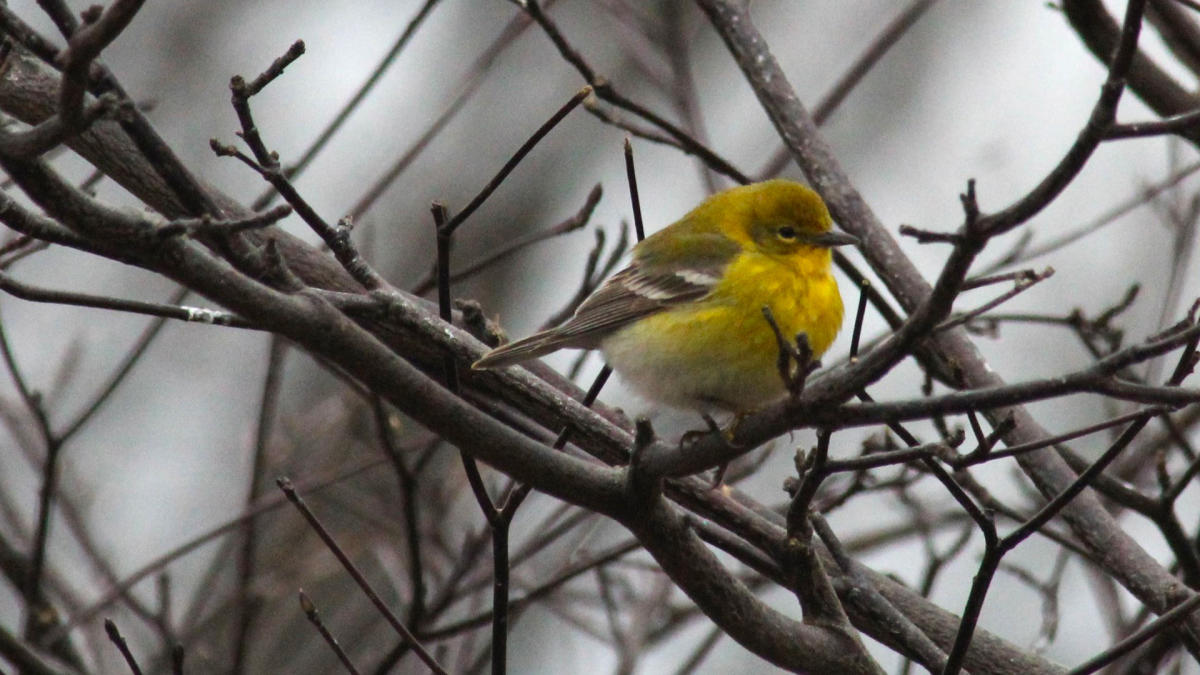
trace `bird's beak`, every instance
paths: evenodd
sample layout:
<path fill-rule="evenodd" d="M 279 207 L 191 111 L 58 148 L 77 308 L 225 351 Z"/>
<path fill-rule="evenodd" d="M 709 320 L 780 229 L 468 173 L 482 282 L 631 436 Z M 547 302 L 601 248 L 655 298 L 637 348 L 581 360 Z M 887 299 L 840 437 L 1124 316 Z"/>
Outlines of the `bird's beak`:
<path fill-rule="evenodd" d="M 861 241 L 856 237 L 846 233 L 835 231 L 831 231 L 809 238 L 809 243 L 817 246 L 826 247 L 831 247 L 847 245 L 858 245 Z"/>

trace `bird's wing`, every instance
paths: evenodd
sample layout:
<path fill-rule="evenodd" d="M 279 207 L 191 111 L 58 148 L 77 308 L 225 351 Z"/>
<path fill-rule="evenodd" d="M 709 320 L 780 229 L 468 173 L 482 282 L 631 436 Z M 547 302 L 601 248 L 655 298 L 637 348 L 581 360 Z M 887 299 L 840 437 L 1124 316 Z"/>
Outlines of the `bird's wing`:
<path fill-rule="evenodd" d="M 617 273 L 580 305 L 573 317 L 552 331 L 560 336 L 562 345 L 577 343 L 583 346 L 597 342 L 607 335 L 639 319 L 674 305 L 697 300 L 705 296 L 720 279 L 721 269 L 683 268 L 672 270 L 646 269 L 641 265 L 634 263 Z"/>
<path fill-rule="evenodd" d="M 636 252 L 634 261 L 609 279 L 582 303 L 571 318 L 562 325 L 496 348 L 474 364 L 474 368 L 490 368 L 508 365 L 546 354 L 564 347 L 595 348 L 601 340 L 615 331 L 639 319 L 678 304 L 694 301 L 706 296 L 720 280 L 726 266 L 736 253 L 736 245 L 708 232 L 693 236 L 686 249 L 689 253 L 686 260 L 658 248 L 653 237 L 642 243 L 651 245 Z"/>

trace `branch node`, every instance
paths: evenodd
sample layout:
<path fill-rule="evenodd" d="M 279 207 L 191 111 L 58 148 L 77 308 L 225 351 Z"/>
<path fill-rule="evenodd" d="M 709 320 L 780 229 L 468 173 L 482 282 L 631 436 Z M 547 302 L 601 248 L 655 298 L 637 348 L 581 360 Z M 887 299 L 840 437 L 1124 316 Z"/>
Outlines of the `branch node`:
<path fill-rule="evenodd" d="M 215 155 L 222 157 L 236 157 L 238 153 L 236 147 L 221 142 L 215 138 L 211 138 L 209 142 L 210 149 L 214 152 Z"/>
<path fill-rule="evenodd" d="M 953 233 L 937 232 L 914 227 L 903 223 L 899 228 L 899 233 L 903 236 L 907 236 L 915 238 L 919 244 L 936 243 L 940 243 L 959 244 L 963 239 L 961 234 L 957 233 Z"/>
<path fill-rule="evenodd" d="M 963 207 L 965 219 L 965 229 L 969 232 L 973 231 L 976 227 L 980 220 L 980 210 L 977 199 L 975 178 L 968 179 L 966 192 L 960 195 L 960 200 Z"/>
<path fill-rule="evenodd" d="M 640 504 L 652 499 L 660 493 L 662 486 L 662 481 L 660 477 L 647 475 L 643 462 L 646 455 L 646 450 L 654 443 L 655 433 L 649 420 L 640 416 L 635 423 L 635 437 L 629 465 L 626 470 L 626 490 Z"/>
<path fill-rule="evenodd" d="M 269 270 L 281 282 L 282 290 L 289 292 L 297 292 L 304 289 L 305 285 L 301 279 L 292 272 L 278 246 L 278 239 L 268 239 L 265 248 L 265 260 Z"/>
<path fill-rule="evenodd" d="M 102 5 L 91 5 L 80 12 L 80 18 L 85 25 L 90 25 L 95 23 L 101 18 L 104 9 Z"/>

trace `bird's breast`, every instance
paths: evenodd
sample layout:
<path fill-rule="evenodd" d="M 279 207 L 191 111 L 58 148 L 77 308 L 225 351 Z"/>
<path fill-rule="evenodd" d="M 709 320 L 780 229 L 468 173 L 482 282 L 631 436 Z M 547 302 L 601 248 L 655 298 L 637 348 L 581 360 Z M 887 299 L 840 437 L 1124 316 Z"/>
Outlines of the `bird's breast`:
<path fill-rule="evenodd" d="M 772 258 L 746 256 L 731 263 L 714 291 L 698 301 L 677 305 L 633 323 L 605 339 L 602 346 L 607 360 L 624 380 L 648 398 L 676 407 L 699 409 L 709 408 L 748 411 L 785 393 L 777 368 L 779 346 L 762 310 L 767 306 L 787 340 L 803 332 L 817 357 L 830 346 L 842 322 L 842 302 L 827 262 L 823 271 L 783 264 Z"/>

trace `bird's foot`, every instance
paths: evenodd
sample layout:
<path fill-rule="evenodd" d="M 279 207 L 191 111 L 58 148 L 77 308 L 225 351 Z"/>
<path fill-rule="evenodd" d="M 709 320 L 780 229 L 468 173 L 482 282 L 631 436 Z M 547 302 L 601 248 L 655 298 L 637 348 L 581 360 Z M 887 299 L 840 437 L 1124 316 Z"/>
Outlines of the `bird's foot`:
<path fill-rule="evenodd" d="M 734 442 L 735 434 L 744 414 L 737 414 L 727 427 L 722 429 L 712 417 L 706 413 L 700 414 L 708 427 L 704 430 L 692 430 L 684 433 L 680 440 L 680 448 L 684 451 L 705 437 L 711 435 L 716 436 L 729 450 L 737 450 L 743 447 Z M 720 487 L 729 464 L 725 463 L 716 468 L 710 488 L 714 489 Z"/>

